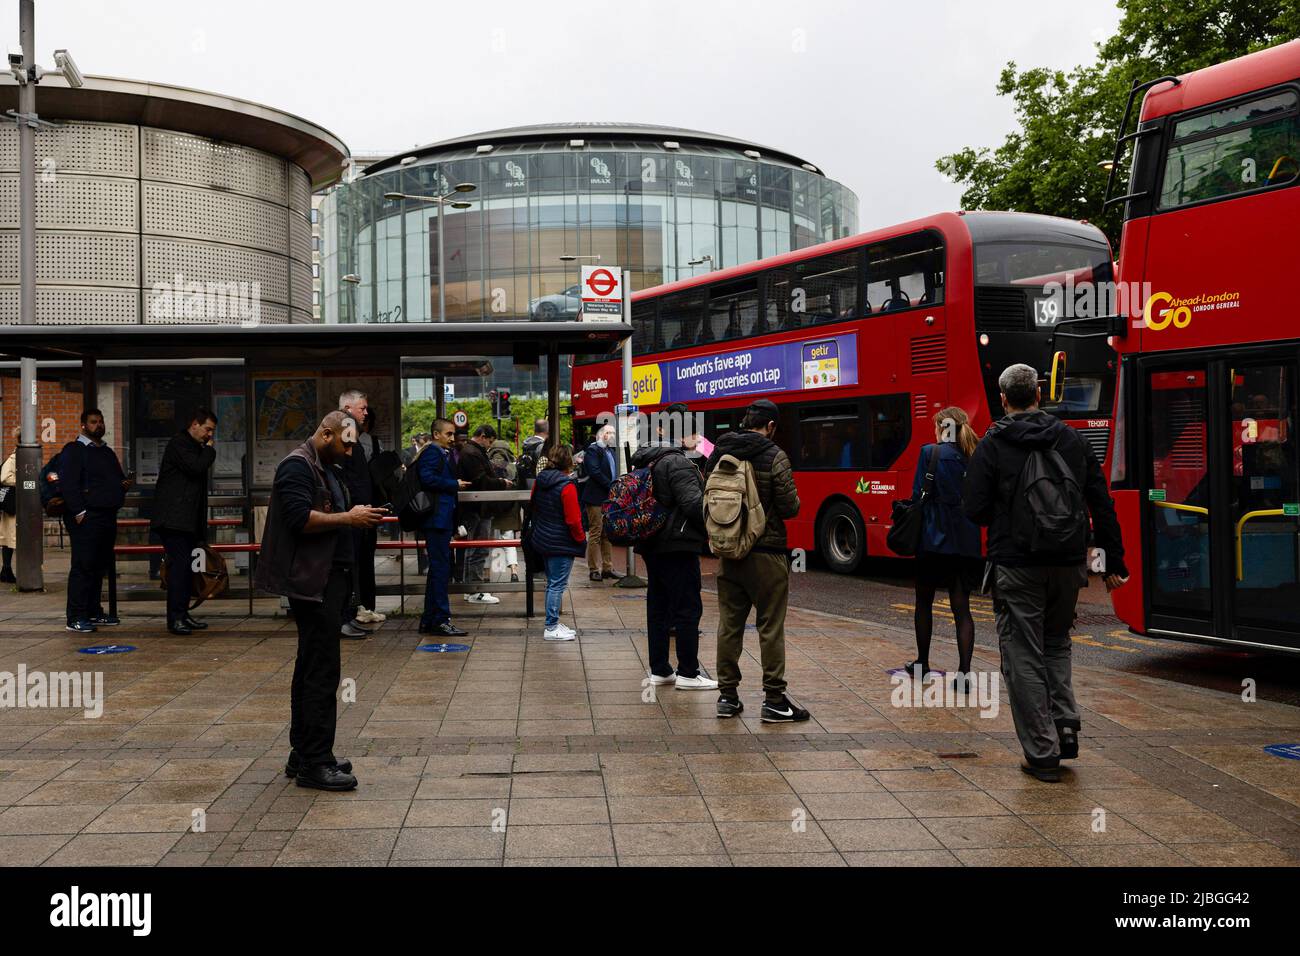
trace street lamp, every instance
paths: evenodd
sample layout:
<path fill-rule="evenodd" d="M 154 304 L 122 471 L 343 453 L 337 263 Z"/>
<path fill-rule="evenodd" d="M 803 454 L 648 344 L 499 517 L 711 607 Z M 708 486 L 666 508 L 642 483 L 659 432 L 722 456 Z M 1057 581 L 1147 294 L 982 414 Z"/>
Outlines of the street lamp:
<path fill-rule="evenodd" d="M 713 258 L 710 254 L 706 254 L 696 259 L 688 260 L 688 266 L 695 267 L 708 262 L 710 270 L 712 270 Z"/>
<path fill-rule="evenodd" d="M 439 322 L 445 322 L 445 268 L 442 214 L 442 207 L 447 204 L 453 209 L 461 210 L 470 208 L 472 204 L 467 201 L 453 199 L 456 195 L 475 191 L 478 187 L 472 183 L 463 182 L 455 185 L 451 192 L 437 196 L 427 196 L 394 192 L 386 192 L 383 197 L 387 200 L 408 200 L 435 204 L 438 208 L 438 265 L 439 287 Z"/>
<path fill-rule="evenodd" d="M 72 90 L 82 87 L 85 79 L 67 50 L 59 48 L 54 54 L 57 70 L 45 70 L 35 62 L 34 0 L 19 0 L 20 51 L 8 53 L 8 66 L 18 86 L 17 110 L 8 112 L 18 129 L 20 179 L 19 184 L 19 277 L 20 283 L 19 324 L 36 325 L 36 219 L 35 130 L 55 125 L 40 119 L 36 111 L 36 86 L 45 75 L 61 75 Z M 43 590 L 43 518 L 39 495 L 39 474 L 41 470 L 41 447 L 36 432 L 37 364 L 34 358 L 20 359 L 20 435 L 16 458 L 17 473 L 17 578 L 19 591 Z"/>
<path fill-rule="evenodd" d="M 343 276 L 341 281 L 349 285 L 350 310 L 351 323 L 357 323 L 357 318 L 355 304 L 355 297 L 356 287 L 360 284 L 361 280 L 360 276 L 354 273 L 350 273 Z"/>

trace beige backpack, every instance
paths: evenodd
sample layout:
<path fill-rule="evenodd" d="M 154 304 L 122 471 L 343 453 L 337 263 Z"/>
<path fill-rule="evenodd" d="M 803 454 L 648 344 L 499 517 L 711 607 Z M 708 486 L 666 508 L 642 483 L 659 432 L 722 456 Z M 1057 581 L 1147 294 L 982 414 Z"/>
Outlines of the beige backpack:
<path fill-rule="evenodd" d="M 705 523 L 711 552 L 720 558 L 742 559 L 750 552 L 765 530 L 766 518 L 757 487 L 752 463 L 740 460 L 732 455 L 722 455 L 707 480 L 704 495 Z"/>

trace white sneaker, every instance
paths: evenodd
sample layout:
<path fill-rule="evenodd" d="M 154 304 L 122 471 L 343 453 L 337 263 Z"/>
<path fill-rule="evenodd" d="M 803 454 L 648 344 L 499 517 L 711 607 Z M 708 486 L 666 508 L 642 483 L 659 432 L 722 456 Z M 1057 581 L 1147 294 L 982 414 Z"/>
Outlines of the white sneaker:
<path fill-rule="evenodd" d="M 678 675 L 675 680 L 675 688 L 681 690 L 716 690 L 719 686 L 718 681 L 700 674 L 695 677 L 685 677 Z"/>
<path fill-rule="evenodd" d="M 543 639 L 547 641 L 553 641 L 558 642 L 575 640 L 576 635 L 573 631 L 558 624 L 555 628 L 545 628 L 543 635 Z"/>
<path fill-rule="evenodd" d="M 678 680 L 675 674 L 664 676 L 654 675 L 652 672 L 649 676 L 649 681 L 651 685 L 659 686 L 671 684 Z"/>
<path fill-rule="evenodd" d="M 359 622 L 364 623 L 376 624 L 385 622 L 387 618 L 384 614 L 361 607 L 359 607 L 355 617 Z"/>
<path fill-rule="evenodd" d="M 576 631 L 560 622 L 557 626 L 560 631 L 570 637 L 576 637 Z"/>
<path fill-rule="evenodd" d="M 473 603 L 491 605 L 500 604 L 500 599 L 487 592 L 479 592 L 472 594 L 467 594 L 464 598 L 466 602 Z"/>

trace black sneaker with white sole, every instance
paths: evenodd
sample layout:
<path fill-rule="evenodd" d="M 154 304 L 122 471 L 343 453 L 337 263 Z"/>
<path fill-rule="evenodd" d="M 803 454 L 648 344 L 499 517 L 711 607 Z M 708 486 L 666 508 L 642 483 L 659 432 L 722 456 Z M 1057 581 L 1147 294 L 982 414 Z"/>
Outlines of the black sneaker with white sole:
<path fill-rule="evenodd" d="M 782 722 L 798 722 L 810 720 L 810 712 L 794 705 L 784 694 L 780 702 L 765 701 L 761 711 L 760 718 L 761 722 L 775 723 Z"/>
<path fill-rule="evenodd" d="M 734 717 L 740 714 L 744 709 L 743 703 L 737 698 L 733 698 L 725 696 L 720 696 L 718 700 L 716 713 L 718 718 L 726 719 Z"/>

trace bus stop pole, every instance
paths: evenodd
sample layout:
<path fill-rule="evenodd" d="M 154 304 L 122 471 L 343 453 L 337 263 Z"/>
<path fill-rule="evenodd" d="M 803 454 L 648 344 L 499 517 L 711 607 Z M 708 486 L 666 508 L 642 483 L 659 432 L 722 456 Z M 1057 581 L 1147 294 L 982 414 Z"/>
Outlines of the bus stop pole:
<path fill-rule="evenodd" d="M 632 402 L 632 390 L 633 356 L 632 335 L 622 342 L 622 368 L 624 419 L 618 423 L 618 444 L 622 460 L 620 473 L 624 474 L 631 470 L 630 451 L 624 439 L 628 432 L 630 413 L 625 410 Z M 625 576 L 616 582 L 616 586 L 622 588 L 647 588 L 647 582 L 636 575 L 635 556 L 633 548 L 629 546 L 626 550 L 627 563 Z M 631 276 L 629 270 L 622 270 L 623 320 L 625 324 L 631 325 L 630 294 L 630 286 Z"/>

